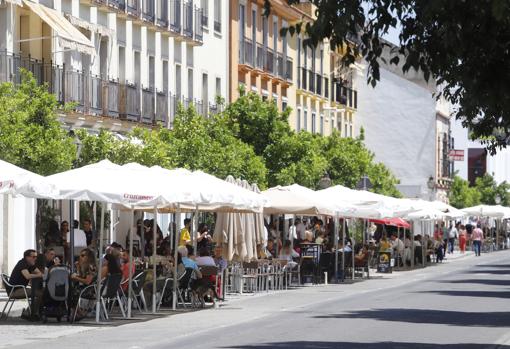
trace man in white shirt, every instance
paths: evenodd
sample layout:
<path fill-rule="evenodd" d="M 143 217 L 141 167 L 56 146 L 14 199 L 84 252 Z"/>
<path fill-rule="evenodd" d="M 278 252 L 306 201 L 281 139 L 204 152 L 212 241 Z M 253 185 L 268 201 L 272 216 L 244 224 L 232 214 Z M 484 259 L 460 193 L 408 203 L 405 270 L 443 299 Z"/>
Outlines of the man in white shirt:
<path fill-rule="evenodd" d="M 405 246 L 403 242 L 395 235 L 391 235 L 392 247 L 393 250 L 395 254 L 395 257 L 399 255 L 401 259 L 401 261 L 403 261 L 404 255 Z"/>
<path fill-rule="evenodd" d="M 297 218 L 295 223 L 297 236 L 301 240 L 305 240 L 305 230 L 306 232 L 305 226 L 302 222 L 301 219 Z"/>
<path fill-rule="evenodd" d="M 77 248 L 86 248 L 87 246 L 87 241 L 85 232 L 83 230 L 79 229 L 79 223 L 76 219 L 73 224 L 74 228 L 74 247 Z M 70 244 L 71 240 L 70 239 L 70 230 L 66 235 L 66 241 Z"/>
<path fill-rule="evenodd" d="M 454 226 L 452 223 L 448 234 L 448 253 L 451 254 L 453 253 L 455 243 L 455 239 L 458 237 L 458 233 L 457 226 Z"/>

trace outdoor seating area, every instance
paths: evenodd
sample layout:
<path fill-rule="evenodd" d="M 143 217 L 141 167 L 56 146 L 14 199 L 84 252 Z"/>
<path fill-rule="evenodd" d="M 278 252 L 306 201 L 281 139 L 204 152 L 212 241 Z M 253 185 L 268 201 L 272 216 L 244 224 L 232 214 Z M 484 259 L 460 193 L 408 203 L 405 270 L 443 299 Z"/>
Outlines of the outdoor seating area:
<path fill-rule="evenodd" d="M 26 251 L 14 269 L 1 277 L 7 296 L 0 319 L 8 318 L 13 304 L 23 300 L 28 306 L 22 312 L 23 319 L 47 321 L 51 318 L 73 322 L 89 319 L 100 323 L 115 318 L 128 319 L 137 314 L 157 314 L 169 309 L 174 310 L 213 307 L 233 294 L 241 295 L 274 292 L 300 287 L 367 279 L 374 275 L 425 267 L 442 261 L 458 246 L 460 253 L 472 248 L 479 254 L 509 247 L 506 220 L 510 215 L 509 209 L 500 206 L 478 207 L 460 210 L 440 202 L 393 198 L 365 191 L 352 190 L 338 185 L 315 191 L 296 185 L 271 188 L 261 193 L 256 186 L 230 177 L 222 180 L 199 171 L 175 170 L 131 164 L 120 166 L 105 160 L 98 163 L 47 177 L 42 177 L 0 161 L 0 194 L 24 196 L 48 201 L 62 212 L 67 207 L 67 216 L 60 214 L 49 219 L 48 230 L 37 236 L 37 245 Z M 96 212 L 80 220 L 83 212 L 74 212 L 74 202 L 95 203 Z M 126 228 L 113 234 L 113 229 L 123 224 Z"/>

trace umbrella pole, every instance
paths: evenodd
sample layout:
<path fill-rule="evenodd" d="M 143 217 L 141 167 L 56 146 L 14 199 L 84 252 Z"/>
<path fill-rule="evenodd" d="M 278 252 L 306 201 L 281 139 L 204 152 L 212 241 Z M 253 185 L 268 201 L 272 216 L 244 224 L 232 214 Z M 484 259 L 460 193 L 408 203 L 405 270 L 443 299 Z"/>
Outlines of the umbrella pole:
<path fill-rule="evenodd" d="M 345 280 L 345 251 L 346 233 L 346 222 L 345 217 L 343 217 L 342 232 L 342 242 L 343 246 L 342 257 L 342 282 L 346 281 Z"/>
<path fill-rule="evenodd" d="M 292 228 L 292 235 L 290 237 L 291 246 L 291 250 L 295 249 L 294 248 L 294 234 L 298 235 L 297 234 L 297 229 L 295 225 L 295 223 L 296 215 L 293 215 L 291 222 L 291 227 L 289 227 L 289 233 Z"/>
<path fill-rule="evenodd" d="M 128 292 L 128 302 L 127 317 L 131 319 L 132 291 L 133 293 L 132 286 L 133 271 L 131 267 L 128 267 L 129 271 Z M 133 261 L 133 229 L 129 229 L 129 262 Z M 131 215 L 132 225 L 134 222 L 136 226 L 135 217 L 135 212 L 133 208 L 131 211 Z M 142 231 L 142 235 L 144 234 Z"/>
<path fill-rule="evenodd" d="M 71 269 L 71 273 L 74 273 L 75 269 L 74 258 L 74 202 L 73 200 L 69 200 L 69 210 L 70 214 L 69 225 L 70 238 L 69 245 L 69 253 Z"/>
<path fill-rule="evenodd" d="M 191 235 L 194 253 L 195 256 L 197 256 L 197 242 L 198 244 L 197 237 L 198 233 L 199 217 L 199 212 L 198 205 L 197 205 L 195 210 L 194 219 L 194 227 L 190 230 L 192 230 L 190 233 Z M 195 230 L 196 232 L 196 234 L 192 231 Z"/>
<path fill-rule="evenodd" d="M 354 249 L 356 242 L 355 238 L 355 234 L 353 232 L 351 239 L 351 244 L 352 268 L 352 278 L 353 282 L 355 278 L 355 249 Z M 353 228 L 352 219 L 350 219 L 349 222 L 351 228 Z M 353 231 L 352 229 L 350 230 Z"/>
<path fill-rule="evenodd" d="M 334 231 L 335 251 L 335 264 L 334 271 L 335 283 L 338 283 L 338 225 L 339 217 L 338 213 L 336 213 L 334 219 Z"/>
<path fill-rule="evenodd" d="M 154 208 L 154 213 L 153 234 L 153 252 L 152 256 L 153 260 L 153 284 L 152 291 L 153 289 L 152 296 L 152 311 L 154 315 L 156 312 L 156 297 L 157 285 L 156 280 L 157 276 L 156 269 L 156 259 L 157 237 L 157 217 L 158 211 L 156 205 Z M 163 295 L 160 296 L 163 297 Z"/>
<path fill-rule="evenodd" d="M 96 291 L 96 323 L 100 323 L 101 301 L 100 303 L 101 279 L 102 259 L 103 243 L 104 245 L 103 238 L 104 223 L 105 209 L 105 203 L 102 203 L 101 208 L 101 213 L 100 230 L 98 234 L 99 242 L 99 249 L 98 254 L 99 258 L 98 269 L 98 273 Z"/>
<path fill-rule="evenodd" d="M 178 235 L 180 234 L 176 233 L 180 230 L 181 216 L 180 205 L 177 206 L 176 219 L 176 231 L 174 237 L 175 241 L 174 242 L 175 249 L 174 247 L 174 259 L 173 282 L 173 289 L 172 306 L 172 310 L 176 310 L 177 302 L 177 286 L 178 277 L 177 272 L 178 250 L 177 252 L 178 240 Z"/>
<path fill-rule="evenodd" d="M 410 236 L 411 244 L 410 248 L 411 248 L 410 254 L 411 258 L 411 269 L 414 269 L 415 256 L 414 240 L 414 223 L 415 222 L 411 221 L 410 232 Z"/>

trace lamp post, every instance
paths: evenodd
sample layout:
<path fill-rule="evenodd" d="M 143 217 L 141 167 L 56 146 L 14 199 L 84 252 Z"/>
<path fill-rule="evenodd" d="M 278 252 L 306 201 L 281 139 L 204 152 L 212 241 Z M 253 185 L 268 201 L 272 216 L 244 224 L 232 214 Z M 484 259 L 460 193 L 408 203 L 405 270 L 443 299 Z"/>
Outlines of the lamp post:
<path fill-rule="evenodd" d="M 318 185 L 320 189 L 326 189 L 330 187 L 332 183 L 332 182 L 327 171 L 325 171 L 323 176 L 319 181 Z"/>
<path fill-rule="evenodd" d="M 74 207 L 74 201 L 69 199 L 69 234 L 70 238 L 69 245 L 69 249 L 71 268 L 71 272 L 74 272 L 74 214 L 75 216 Z M 71 137 L 73 137 L 73 143 L 76 147 L 76 158 L 73 164 L 73 168 L 76 168 L 78 164 L 82 149 L 82 143 L 78 136 L 75 134 L 74 130 L 71 129 L 68 134 Z"/>

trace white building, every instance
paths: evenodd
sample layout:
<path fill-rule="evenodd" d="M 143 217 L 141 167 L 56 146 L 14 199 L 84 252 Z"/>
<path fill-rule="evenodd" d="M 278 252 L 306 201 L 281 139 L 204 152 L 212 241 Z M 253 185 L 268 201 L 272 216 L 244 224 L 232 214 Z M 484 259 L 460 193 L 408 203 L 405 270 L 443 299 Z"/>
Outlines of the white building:
<path fill-rule="evenodd" d="M 421 74 L 411 71 L 404 75 L 400 66 L 389 66 L 381 63 L 380 80 L 374 89 L 366 83 L 366 71 L 356 75 L 359 96 L 356 134 L 363 126 L 365 134 L 365 144 L 375 155 L 375 160 L 384 163 L 400 181 L 398 188 L 404 196 L 422 198 L 427 200 L 436 199 L 446 201 L 450 175 L 448 157 L 444 155 L 449 147 L 449 122 L 450 114 L 444 106 L 437 103 L 433 95 L 436 90 L 435 85 L 426 83 Z"/>
<path fill-rule="evenodd" d="M 477 141 L 473 141 L 469 139 L 469 133 L 468 129 L 464 128 L 460 120 L 452 120 L 452 135 L 454 139 L 454 149 L 464 151 L 464 160 L 455 162 L 454 169 L 460 177 L 473 183 L 477 178 L 487 173 L 493 176 L 497 183 L 505 181 L 510 182 L 510 148 L 501 149 L 494 155 L 488 154 L 485 150 L 485 146 Z"/>
<path fill-rule="evenodd" d="M 205 115 L 216 110 L 216 96 L 227 98 L 229 57 L 228 33 L 229 29 L 229 8 L 224 0 L 43 0 L 38 2 L 23 0 L 0 0 L 0 81 L 19 81 L 19 66 L 31 70 L 39 82 L 46 82 L 60 102 L 74 102 L 78 105 L 73 112 L 62 115 L 61 120 L 66 126 L 92 129 L 107 128 L 113 131 L 126 131 L 137 125 L 153 126 L 158 123 L 171 128 L 178 102 L 188 105 L 192 102 L 201 114 Z M 36 247 L 35 227 L 36 205 L 33 199 L 0 197 L 0 268 L 2 272 L 10 271 L 26 249 Z M 69 220 L 68 215 L 63 208 L 61 220 Z M 120 236 L 125 236 L 127 229 L 121 226 Z"/>
<path fill-rule="evenodd" d="M 107 127 L 112 130 L 126 130 L 139 123 L 153 125 L 159 122 L 170 128 L 179 101 L 186 105 L 194 103 L 201 114 L 207 115 L 210 105 L 214 109 L 216 94 L 226 97 L 228 62 L 228 7 L 220 0 L 209 1 L 187 0 L 42 0 L 38 3 L 25 0 L 0 0 L 0 81 L 16 80 L 20 66 L 30 69 L 40 82 L 47 82 L 60 101 L 77 103 L 76 112 L 65 115 L 62 120 L 71 126 L 95 128 Z"/>

